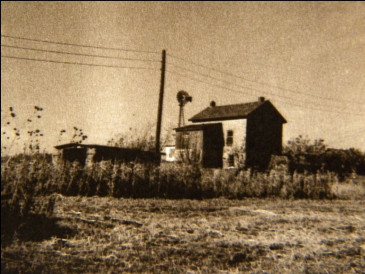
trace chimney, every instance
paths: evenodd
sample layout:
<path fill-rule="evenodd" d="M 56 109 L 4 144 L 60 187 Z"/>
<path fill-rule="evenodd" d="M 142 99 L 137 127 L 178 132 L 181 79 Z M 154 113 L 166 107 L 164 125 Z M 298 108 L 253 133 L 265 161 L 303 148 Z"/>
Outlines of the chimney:
<path fill-rule="evenodd" d="M 258 100 L 259 98 L 259 102 L 265 102 L 265 97 L 259 97 Z"/>
<path fill-rule="evenodd" d="M 212 108 L 216 106 L 216 102 L 215 101 L 211 101 L 210 103 L 210 107 L 212 107 Z"/>

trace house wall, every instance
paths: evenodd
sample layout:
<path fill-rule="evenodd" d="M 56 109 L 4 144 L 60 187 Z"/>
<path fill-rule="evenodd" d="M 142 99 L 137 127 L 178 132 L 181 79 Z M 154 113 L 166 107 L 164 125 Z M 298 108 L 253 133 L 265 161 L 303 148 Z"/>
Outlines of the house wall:
<path fill-rule="evenodd" d="M 269 107 L 262 107 L 259 112 L 253 112 L 247 119 L 246 151 L 246 166 L 251 167 L 256 167 L 261 169 L 265 169 L 268 167 L 272 155 L 280 155 L 282 151 L 282 120 L 277 115 L 273 109 Z"/>
<path fill-rule="evenodd" d="M 222 128 L 215 128 L 210 131 L 209 129 L 180 132 L 176 132 L 176 154 L 175 156 L 177 161 L 182 161 L 182 155 L 186 155 L 186 149 L 183 148 L 183 134 L 189 135 L 189 146 L 189 150 L 193 150 L 197 151 L 200 158 L 207 167 L 221 167 L 226 168 L 231 167 L 230 155 L 233 155 L 233 167 L 243 166 L 245 161 L 245 148 L 246 126 L 246 119 L 238 119 L 236 120 L 231 120 L 221 121 Z M 227 145 L 227 137 L 229 129 L 233 131 L 233 141 L 232 145 Z M 207 122 L 203 124 L 216 124 L 217 120 L 213 122 Z M 217 160 L 217 155 L 223 159 Z"/>
<path fill-rule="evenodd" d="M 224 136 L 223 159 L 223 167 L 226 168 L 230 167 L 232 163 L 229 159 L 230 155 L 233 155 L 234 166 L 239 166 L 240 162 L 244 163 L 245 155 L 245 151 L 244 153 L 245 148 L 246 128 L 246 119 L 238 119 L 236 120 L 232 120 L 222 121 L 223 130 Z M 227 145 L 227 135 L 229 130 L 233 130 L 233 143 L 231 146 Z"/>
<path fill-rule="evenodd" d="M 86 158 L 87 150 L 86 148 L 70 148 L 62 150 L 59 154 L 59 158 L 62 160 L 58 162 L 61 163 L 64 161 L 72 162 L 76 161 L 80 163 L 82 165 L 86 164 L 85 163 Z"/>
<path fill-rule="evenodd" d="M 181 162 L 188 162 L 192 161 L 200 163 L 202 161 L 203 149 L 203 130 L 195 130 L 193 131 L 188 131 L 176 132 L 176 144 L 175 157 L 176 161 Z"/>
<path fill-rule="evenodd" d="M 202 157 L 203 163 L 203 167 L 208 168 L 223 168 L 223 157 L 224 137 L 222 124 L 219 124 L 213 127 L 208 127 L 204 129 L 203 136 L 203 153 Z"/>

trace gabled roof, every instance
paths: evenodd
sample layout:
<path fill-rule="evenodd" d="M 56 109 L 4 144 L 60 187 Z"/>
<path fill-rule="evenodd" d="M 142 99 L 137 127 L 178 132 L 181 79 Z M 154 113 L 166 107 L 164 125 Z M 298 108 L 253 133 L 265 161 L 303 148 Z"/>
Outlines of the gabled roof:
<path fill-rule="evenodd" d="M 282 119 L 284 123 L 286 122 L 285 118 L 281 116 L 281 115 L 274 107 L 269 100 L 264 101 L 258 101 L 240 104 L 227 105 L 221 106 L 208 107 L 199 113 L 190 118 L 189 121 L 196 122 L 218 121 L 223 120 L 246 119 L 251 113 L 265 104 L 270 104 L 275 110 Z"/>
<path fill-rule="evenodd" d="M 247 118 L 248 113 L 249 114 L 265 102 L 254 102 L 239 104 L 221 106 L 209 107 L 205 109 L 191 118 L 190 117 L 189 121 L 196 122 L 208 121 L 217 120 L 223 120 L 234 119 Z"/>
<path fill-rule="evenodd" d="M 195 131 L 202 130 L 210 128 L 215 128 L 213 127 L 221 126 L 221 123 L 213 123 L 209 124 L 197 124 L 189 125 L 173 129 L 176 130 L 177 132 L 186 131 Z"/>

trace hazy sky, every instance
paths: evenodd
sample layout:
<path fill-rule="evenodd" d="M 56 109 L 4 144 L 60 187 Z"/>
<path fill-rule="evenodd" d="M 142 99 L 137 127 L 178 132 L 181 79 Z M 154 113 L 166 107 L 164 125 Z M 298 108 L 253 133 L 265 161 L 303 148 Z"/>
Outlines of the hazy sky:
<path fill-rule="evenodd" d="M 365 151 L 365 2 L 135 2 L 1 2 L 1 88 L 2 132 L 13 128 L 6 125 L 9 106 L 14 107 L 18 126 L 23 131 L 29 130 L 31 125 L 41 129 L 45 135 L 41 145 L 48 150 L 60 142 L 65 143 L 71 140 L 70 135 L 60 141 L 58 137 L 60 129 L 72 130 L 73 126 L 80 127 L 89 137 L 86 143 L 104 144 L 117 134 L 128 131 L 129 127 L 141 129 L 156 123 L 160 79 L 161 51 L 167 49 L 167 67 L 163 117 L 164 130 L 177 125 L 179 112 L 176 94 L 179 90 L 186 90 L 193 98 L 193 102 L 186 105 L 185 112 L 186 120 L 207 106 L 212 99 L 219 105 L 249 102 L 263 96 L 270 100 L 288 121 L 284 126 L 284 142 L 300 134 L 307 135 L 312 139 L 323 138 L 329 146 L 340 148 L 356 147 Z M 28 125 L 26 121 L 33 111 L 34 104 L 44 108 L 41 119 Z M 129 51 L 73 46 L 65 44 L 77 44 L 101 47 L 125 49 Z M 57 44 L 10 38 L 8 36 L 64 43 Z M 88 66 L 68 63 L 96 64 L 116 67 Z M 111 56 L 116 58 L 93 57 L 87 55 Z M 56 53 L 52 51 L 75 53 L 80 55 Z M 63 63 L 37 61 L 33 59 L 55 61 Z M 31 60 L 9 58 L 4 56 L 26 58 Z M 41 49 L 46 51 L 36 51 L 24 48 Z"/>

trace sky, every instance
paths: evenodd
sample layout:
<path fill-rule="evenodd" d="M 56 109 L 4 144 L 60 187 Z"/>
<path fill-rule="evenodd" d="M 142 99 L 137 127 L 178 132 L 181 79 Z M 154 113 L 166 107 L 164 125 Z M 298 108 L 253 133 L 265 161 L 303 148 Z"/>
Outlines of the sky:
<path fill-rule="evenodd" d="M 71 142 L 74 127 L 81 128 L 88 137 L 85 143 L 102 144 L 119 135 L 149 129 L 154 133 L 157 118 L 158 98 L 160 87 L 162 49 L 167 51 L 165 89 L 162 126 L 164 133 L 177 126 L 179 109 L 176 95 L 179 90 L 186 90 L 194 99 L 184 107 L 186 120 L 206 107 L 213 100 L 219 105 L 252 102 L 262 96 L 271 101 L 288 122 L 284 125 L 283 144 L 301 134 L 312 140 L 322 138 L 329 147 L 340 148 L 354 147 L 365 151 L 365 2 L 80 2 L 1 2 L 1 108 L 2 146 L 6 146 L 9 154 L 22 150 L 22 142 L 30 142 L 30 138 L 24 139 L 27 131 L 40 129 L 43 135 L 40 146 L 46 151 L 51 151 L 55 145 Z M 43 108 L 40 118 L 34 117 L 34 105 Z M 21 140 L 14 140 L 14 127 L 21 131 Z M 13 108 L 16 118 L 10 117 L 9 107 Z M 64 129 L 66 134 L 58 134 Z"/>

